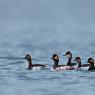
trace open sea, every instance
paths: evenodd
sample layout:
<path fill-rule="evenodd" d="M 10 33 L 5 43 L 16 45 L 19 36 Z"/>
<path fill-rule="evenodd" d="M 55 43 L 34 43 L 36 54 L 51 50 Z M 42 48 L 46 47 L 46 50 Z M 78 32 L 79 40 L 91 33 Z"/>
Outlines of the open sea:
<path fill-rule="evenodd" d="M 36 63 L 47 64 L 49 69 L 52 67 L 53 63 L 51 59 L 52 54 L 57 53 L 60 57 L 60 64 L 65 64 L 67 60 L 67 58 L 62 56 L 68 49 L 72 52 L 74 58 L 79 55 L 82 59 L 82 63 L 86 63 L 88 57 L 93 57 L 95 60 L 95 0 L 0 0 L 0 95 L 95 95 L 95 72 L 83 71 L 78 71 L 74 70 L 68 71 L 52 71 L 51 69 L 35 70 L 26 70 L 27 65 L 27 61 L 25 60 L 19 60 L 15 58 L 20 57 L 25 57 L 26 54 L 31 54 L 33 58 L 33 63 Z"/>

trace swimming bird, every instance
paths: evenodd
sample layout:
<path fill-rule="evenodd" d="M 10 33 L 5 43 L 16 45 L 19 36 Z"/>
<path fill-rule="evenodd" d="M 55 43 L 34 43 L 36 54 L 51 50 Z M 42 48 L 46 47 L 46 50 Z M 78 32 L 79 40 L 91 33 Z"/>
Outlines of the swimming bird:
<path fill-rule="evenodd" d="M 30 70 L 34 68 L 38 68 L 41 69 L 45 67 L 46 67 L 46 65 L 38 64 L 32 64 L 32 59 L 31 55 L 27 54 L 25 57 L 25 58 L 28 62 L 28 66 L 27 69 Z"/>
<path fill-rule="evenodd" d="M 76 61 L 78 65 L 77 64 L 77 69 L 85 69 L 89 67 L 91 65 L 89 64 L 82 64 L 81 59 L 80 57 L 76 57 L 74 61 Z"/>
<path fill-rule="evenodd" d="M 88 58 L 88 62 L 90 65 L 88 70 L 95 70 L 95 64 L 94 66 L 95 62 L 94 64 L 94 59 L 92 58 Z"/>
<path fill-rule="evenodd" d="M 53 54 L 52 58 L 50 58 L 54 61 L 53 68 L 53 69 L 62 70 L 73 70 L 75 68 L 72 66 L 60 65 L 59 64 L 59 56 L 57 54 Z"/>
<path fill-rule="evenodd" d="M 68 50 L 65 54 L 65 55 L 62 56 L 67 56 L 68 58 L 68 62 L 65 64 L 68 66 L 73 66 L 77 64 L 75 63 L 70 62 L 72 61 L 72 53 L 69 51 Z"/>

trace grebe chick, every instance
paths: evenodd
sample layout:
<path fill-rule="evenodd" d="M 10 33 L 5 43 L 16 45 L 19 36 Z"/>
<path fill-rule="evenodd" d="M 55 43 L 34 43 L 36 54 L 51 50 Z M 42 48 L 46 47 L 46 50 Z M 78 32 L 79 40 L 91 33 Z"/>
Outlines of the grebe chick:
<path fill-rule="evenodd" d="M 27 54 L 25 57 L 25 58 L 28 62 L 28 66 L 27 69 L 30 70 L 34 68 L 39 68 L 40 69 L 46 67 L 46 65 L 38 64 L 32 64 L 32 59 L 31 55 Z"/>
<path fill-rule="evenodd" d="M 88 58 L 88 62 L 90 65 L 88 70 L 95 70 L 94 61 L 94 59 L 92 58 Z"/>
<path fill-rule="evenodd" d="M 50 58 L 54 61 L 53 68 L 53 69 L 62 70 L 70 70 L 75 69 L 71 66 L 61 65 L 57 64 L 59 63 L 59 56 L 57 54 L 53 54 L 52 58 Z"/>
<path fill-rule="evenodd" d="M 68 58 L 68 62 L 65 64 L 68 66 L 73 66 L 77 64 L 75 63 L 70 62 L 72 61 L 72 53 L 69 51 L 68 50 L 65 54 L 65 55 L 62 56 L 67 56 Z"/>

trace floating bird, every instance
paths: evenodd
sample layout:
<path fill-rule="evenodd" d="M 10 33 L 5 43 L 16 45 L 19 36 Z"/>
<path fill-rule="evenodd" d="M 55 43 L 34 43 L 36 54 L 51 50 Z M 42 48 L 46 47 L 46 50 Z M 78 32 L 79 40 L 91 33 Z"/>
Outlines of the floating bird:
<path fill-rule="evenodd" d="M 25 57 L 25 58 L 28 62 L 28 67 L 26 68 L 30 70 L 34 68 L 37 69 L 41 69 L 46 67 L 46 65 L 40 64 L 32 64 L 32 59 L 31 55 L 27 54 Z"/>
<path fill-rule="evenodd" d="M 72 61 L 72 53 L 69 51 L 68 50 L 65 54 L 65 55 L 62 56 L 67 56 L 68 58 L 68 62 L 65 64 L 68 66 L 73 66 L 77 64 L 75 63 L 70 62 Z"/>
<path fill-rule="evenodd" d="M 90 65 L 88 70 L 95 70 L 95 64 L 94 66 L 95 62 L 94 64 L 94 59 L 92 58 L 88 58 L 88 62 Z"/>

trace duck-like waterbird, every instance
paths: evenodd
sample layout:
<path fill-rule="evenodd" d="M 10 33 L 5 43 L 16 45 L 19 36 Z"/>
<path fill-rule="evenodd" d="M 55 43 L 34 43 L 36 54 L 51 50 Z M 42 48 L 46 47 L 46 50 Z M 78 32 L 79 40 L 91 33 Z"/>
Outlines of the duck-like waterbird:
<path fill-rule="evenodd" d="M 32 64 L 32 58 L 30 54 L 27 54 L 25 57 L 25 58 L 28 62 L 28 66 L 27 69 L 30 70 L 34 68 L 39 68 L 37 67 L 42 68 L 46 67 L 46 65 L 40 64 Z"/>
<path fill-rule="evenodd" d="M 70 62 L 72 61 L 72 53 L 69 51 L 68 50 L 65 54 L 65 55 L 62 56 L 67 56 L 68 58 L 68 62 L 65 64 L 68 66 L 73 66 L 77 64 L 75 63 Z"/>

